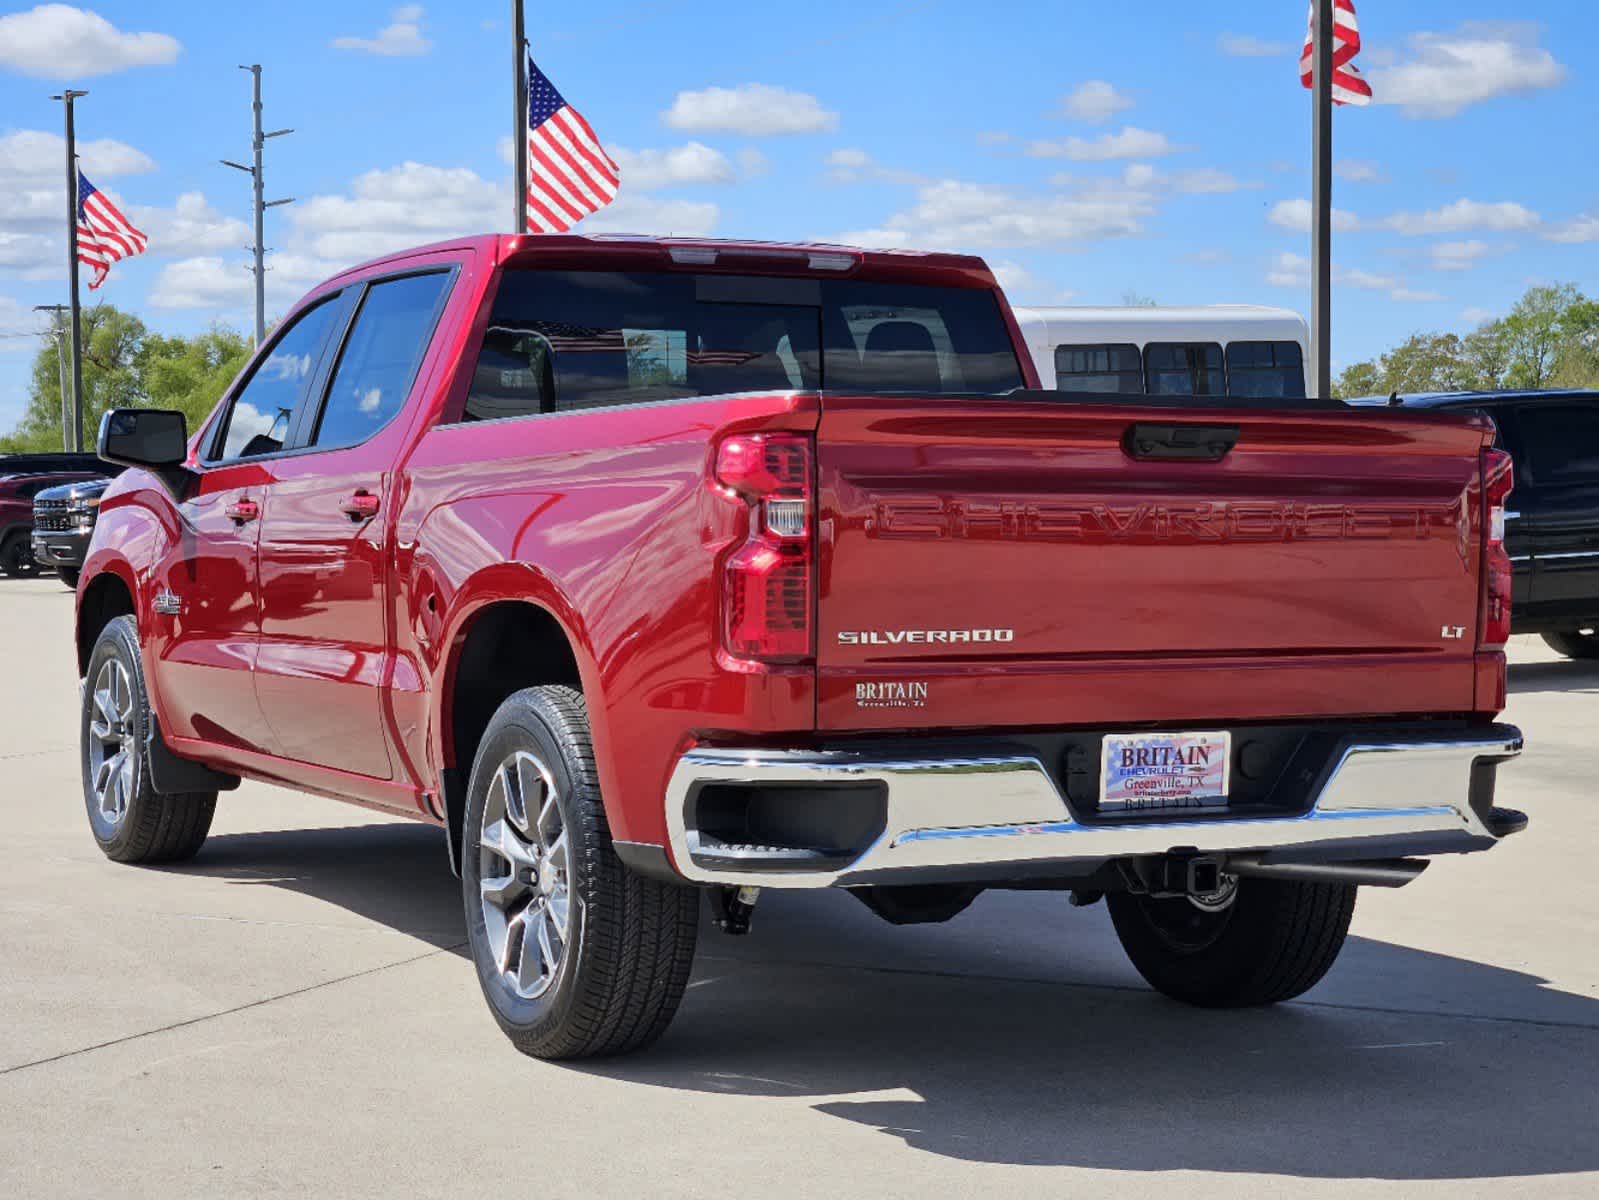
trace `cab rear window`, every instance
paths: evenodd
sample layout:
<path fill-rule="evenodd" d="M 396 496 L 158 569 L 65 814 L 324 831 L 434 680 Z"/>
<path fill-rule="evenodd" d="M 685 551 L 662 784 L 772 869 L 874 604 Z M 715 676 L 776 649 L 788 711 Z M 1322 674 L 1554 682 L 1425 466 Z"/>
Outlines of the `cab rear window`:
<path fill-rule="evenodd" d="M 741 392 L 827 389 L 929 395 L 1009 392 L 1023 386 L 1019 363 L 995 296 L 990 291 L 830 280 L 660 273 L 509 270 L 500 282 L 462 418 L 469 421 Z"/>

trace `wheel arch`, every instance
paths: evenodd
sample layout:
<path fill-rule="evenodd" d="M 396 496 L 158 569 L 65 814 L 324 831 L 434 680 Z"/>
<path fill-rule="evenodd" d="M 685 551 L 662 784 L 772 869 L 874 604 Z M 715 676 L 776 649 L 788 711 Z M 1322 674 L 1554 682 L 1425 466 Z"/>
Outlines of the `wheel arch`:
<path fill-rule="evenodd" d="M 122 564 L 106 564 L 86 583 L 81 582 L 77 608 L 75 633 L 79 678 L 87 672 L 89 660 L 95 644 L 110 621 L 121 615 L 138 616 L 137 591 L 130 574 Z"/>

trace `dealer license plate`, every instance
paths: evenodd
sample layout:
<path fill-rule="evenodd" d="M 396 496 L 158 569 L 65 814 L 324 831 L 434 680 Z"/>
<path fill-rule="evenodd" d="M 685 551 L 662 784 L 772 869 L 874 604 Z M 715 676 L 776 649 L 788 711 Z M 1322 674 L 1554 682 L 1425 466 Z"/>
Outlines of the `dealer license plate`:
<path fill-rule="evenodd" d="M 1103 743 L 1099 811 L 1103 813 L 1127 813 L 1226 806 L 1229 787 L 1231 738 L 1229 731 L 1212 732 L 1153 733 L 1106 736 Z"/>

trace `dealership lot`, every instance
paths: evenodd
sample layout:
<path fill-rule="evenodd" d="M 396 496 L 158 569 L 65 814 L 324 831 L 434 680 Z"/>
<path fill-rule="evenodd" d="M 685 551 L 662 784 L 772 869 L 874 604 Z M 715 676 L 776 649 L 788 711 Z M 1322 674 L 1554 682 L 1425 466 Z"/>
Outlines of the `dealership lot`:
<path fill-rule="evenodd" d="M 1363 891 L 1350 945 L 1329 978 L 1302 1001 L 1264 1012 L 1190 1012 L 1147 991 L 1120 953 L 1102 907 L 1074 911 L 1056 894 L 989 894 L 949 925 L 896 930 L 841 893 L 763 899 L 751 938 L 731 941 L 707 927 L 684 1010 L 658 1049 L 632 1059 L 564 1067 L 521 1058 L 494 1028 L 464 955 L 459 895 L 437 831 L 251 783 L 222 799 L 208 846 L 184 868 L 142 871 L 105 862 L 86 831 L 78 775 L 70 596 L 55 580 L 0 580 L 0 794 L 9 846 L 0 882 L 0 1195 L 445 1195 L 495 1183 L 556 1195 L 1096 1195 L 1224 1188 L 1232 1195 L 1406 1195 L 1592 1196 L 1599 1187 L 1599 812 L 1594 803 L 1599 666 L 1561 661 L 1532 638 L 1513 643 L 1509 718 L 1526 730 L 1529 752 L 1501 775 L 1501 803 L 1530 812 L 1532 829 L 1488 855 L 1443 860 L 1402 892 Z"/>

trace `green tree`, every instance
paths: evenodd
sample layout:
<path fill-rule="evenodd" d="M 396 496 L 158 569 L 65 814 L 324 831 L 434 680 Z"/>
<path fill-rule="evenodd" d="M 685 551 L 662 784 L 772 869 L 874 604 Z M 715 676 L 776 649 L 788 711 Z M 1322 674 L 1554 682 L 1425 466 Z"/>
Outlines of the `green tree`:
<path fill-rule="evenodd" d="M 1339 399 L 1346 399 L 1377 394 L 1381 387 L 1382 377 L 1380 370 L 1376 363 L 1368 361 L 1354 364 L 1345 368 L 1333 382 L 1333 395 Z"/>
<path fill-rule="evenodd" d="M 1458 390 L 1466 383 L 1461 339 L 1456 334 L 1417 334 L 1380 359 L 1381 391 L 1407 393 Z"/>
<path fill-rule="evenodd" d="M 1509 359 L 1506 381 L 1509 386 L 1519 388 L 1543 388 L 1551 385 L 1565 332 L 1563 326 L 1567 311 L 1586 300 L 1572 284 L 1531 287 L 1503 321 Z"/>
<path fill-rule="evenodd" d="M 151 333 L 140 319 L 103 303 L 83 311 L 81 326 L 85 440 L 93 440 L 103 413 L 113 407 L 136 406 L 174 408 L 184 412 L 192 430 L 205 417 L 250 356 L 250 341 L 232 329 L 218 325 L 192 338 Z M 15 431 L 0 439 L 0 450 L 54 450 L 63 447 L 60 374 L 54 342 L 46 341 L 35 358 L 30 380 L 28 405 Z"/>

